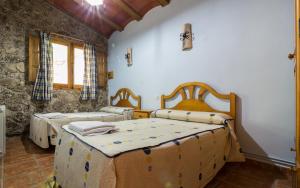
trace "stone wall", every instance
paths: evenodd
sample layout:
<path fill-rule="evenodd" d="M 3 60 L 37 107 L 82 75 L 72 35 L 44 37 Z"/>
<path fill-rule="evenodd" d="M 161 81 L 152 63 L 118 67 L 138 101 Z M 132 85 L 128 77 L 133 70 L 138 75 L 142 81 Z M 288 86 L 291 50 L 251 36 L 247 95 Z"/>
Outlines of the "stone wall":
<path fill-rule="evenodd" d="M 70 16 L 55 8 L 43 0 L 0 0 L 0 104 L 7 106 L 7 135 L 20 134 L 29 129 L 30 117 L 33 112 L 64 112 L 85 111 L 93 111 L 98 109 L 107 103 L 107 94 L 106 89 L 99 90 L 99 96 L 97 102 L 79 102 L 80 92 L 75 90 L 60 90 L 54 91 L 53 100 L 48 103 L 31 101 L 31 95 L 33 86 L 28 81 L 28 35 L 36 30 L 40 30 L 62 34 L 94 42 L 103 47 L 103 50 L 106 51 L 107 45 L 107 40 L 98 33 L 79 21 L 74 19 Z"/>

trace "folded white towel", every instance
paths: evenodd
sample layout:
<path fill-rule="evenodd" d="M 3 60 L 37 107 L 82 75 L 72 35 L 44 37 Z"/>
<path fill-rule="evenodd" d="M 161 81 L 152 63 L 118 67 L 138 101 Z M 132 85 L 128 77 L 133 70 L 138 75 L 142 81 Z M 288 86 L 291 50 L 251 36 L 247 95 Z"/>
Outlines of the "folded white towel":
<path fill-rule="evenodd" d="M 34 114 L 38 117 L 43 118 L 54 119 L 58 119 L 66 117 L 64 114 L 60 113 L 43 113 L 45 114 L 41 113 L 36 113 L 38 114 Z"/>
<path fill-rule="evenodd" d="M 100 134 L 107 134 L 118 131 L 119 129 L 112 127 L 101 127 L 103 128 L 98 128 L 83 132 L 76 132 L 82 135 L 83 136 L 90 136 Z"/>
<path fill-rule="evenodd" d="M 91 121 L 79 121 L 75 122 L 71 122 L 69 125 L 69 128 L 77 132 L 86 132 L 94 129 L 101 128 L 115 128 L 115 126 L 110 122 Z"/>

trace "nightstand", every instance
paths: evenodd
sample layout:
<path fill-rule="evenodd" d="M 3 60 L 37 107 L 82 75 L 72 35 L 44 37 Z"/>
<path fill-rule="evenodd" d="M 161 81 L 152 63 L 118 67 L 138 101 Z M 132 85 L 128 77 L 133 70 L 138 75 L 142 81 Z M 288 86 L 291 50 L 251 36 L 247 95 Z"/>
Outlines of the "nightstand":
<path fill-rule="evenodd" d="M 139 119 L 150 118 L 150 113 L 151 115 L 152 110 L 134 110 L 133 115 L 133 119 Z"/>

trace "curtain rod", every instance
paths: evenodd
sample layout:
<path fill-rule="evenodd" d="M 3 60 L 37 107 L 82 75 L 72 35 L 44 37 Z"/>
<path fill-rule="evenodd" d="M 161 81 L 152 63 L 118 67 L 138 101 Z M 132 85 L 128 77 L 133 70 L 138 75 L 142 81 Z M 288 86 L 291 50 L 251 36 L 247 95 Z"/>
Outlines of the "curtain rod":
<path fill-rule="evenodd" d="M 69 36 L 57 33 L 51 32 L 50 31 L 50 35 L 59 36 L 57 37 L 67 38 L 81 42 L 85 43 L 87 42 L 81 39 L 76 38 Z"/>
<path fill-rule="evenodd" d="M 76 41 L 83 43 L 89 42 L 92 43 L 89 41 L 87 41 L 73 37 L 57 33 L 53 32 L 46 32 L 49 33 L 51 35 L 57 36 L 62 38 L 66 38 Z M 100 48 L 105 51 L 106 50 L 102 48 L 104 47 L 93 43 L 92 44 L 96 47 Z M 39 33 L 40 32 L 43 30 L 34 30 Z"/>
<path fill-rule="evenodd" d="M 57 33 L 51 32 L 50 31 L 50 35 L 56 36 L 64 38 L 66 38 L 76 41 L 83 43 L 88 43 L 86 42 L 91 43 L 94 45 L 96 45 L 94 46 L 102 49 L 103 47 L 93 43 L 89 41 L 87 41 L 73 37 Z"/>

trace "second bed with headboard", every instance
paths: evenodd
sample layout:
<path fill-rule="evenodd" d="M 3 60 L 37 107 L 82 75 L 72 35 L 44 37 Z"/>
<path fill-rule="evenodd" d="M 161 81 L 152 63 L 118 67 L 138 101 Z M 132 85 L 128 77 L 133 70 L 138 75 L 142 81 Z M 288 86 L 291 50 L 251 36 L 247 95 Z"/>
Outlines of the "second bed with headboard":
<path fill-rule="evenodd" d="M 30 137 L 33 142 L 39 146 L 43 148 L 47 148 L 51 145 L 56 145 L 57 140 L 56 136 L 61 129 L 62 126 L 71 122 L 76 121 L 119 121 L 131 119 L 133 114 L 133 110 L 137 110 L 141 108 L 141 97 L 133 93 L 130 89 L 126 88 L 122 88 L 117 91 L 115 95 L 111 97 L 110 106 L 105 107 L 101 108 L 99 112 L 87 112 L 65 113 L 37 113 L 32 115 L 30 125 Z"/>
<path fill-rule="evenodd" d="M 154 111 L 149 119 L 128 120 L 113 123 L 120 131 L 111 134 L 91 136 L 82 136 L 69 129 L 67 125 L 63 127 L 63 131 L 58 136 L 59 144 L 56 148 L 55 160 L 54 165 L 55 169 L 52 181 L 57 185 L 68 188 L 84 187 L 107 188 L 162 188 L 183 187 L 194 188 L 204 187 L 228 161 L 243 161 L 244 159 L 232 127 L 235 116 L 235 97 L 233 93 L 226 95 L 220 94 L 205 83 L 193 82 L 181 85 L 170 95 L 162 97 L 162 109 Z M 209 93 L 220 99 L 230 102 L 230 110 L 224 112 L 214 109 L 205 102 L 205 93 Z M 168 101 L 178 95 L 182 97 L 181 101 L 172 108 L 165 109 Z M 200 87 L 199 93 L 195 91 Z"/>

